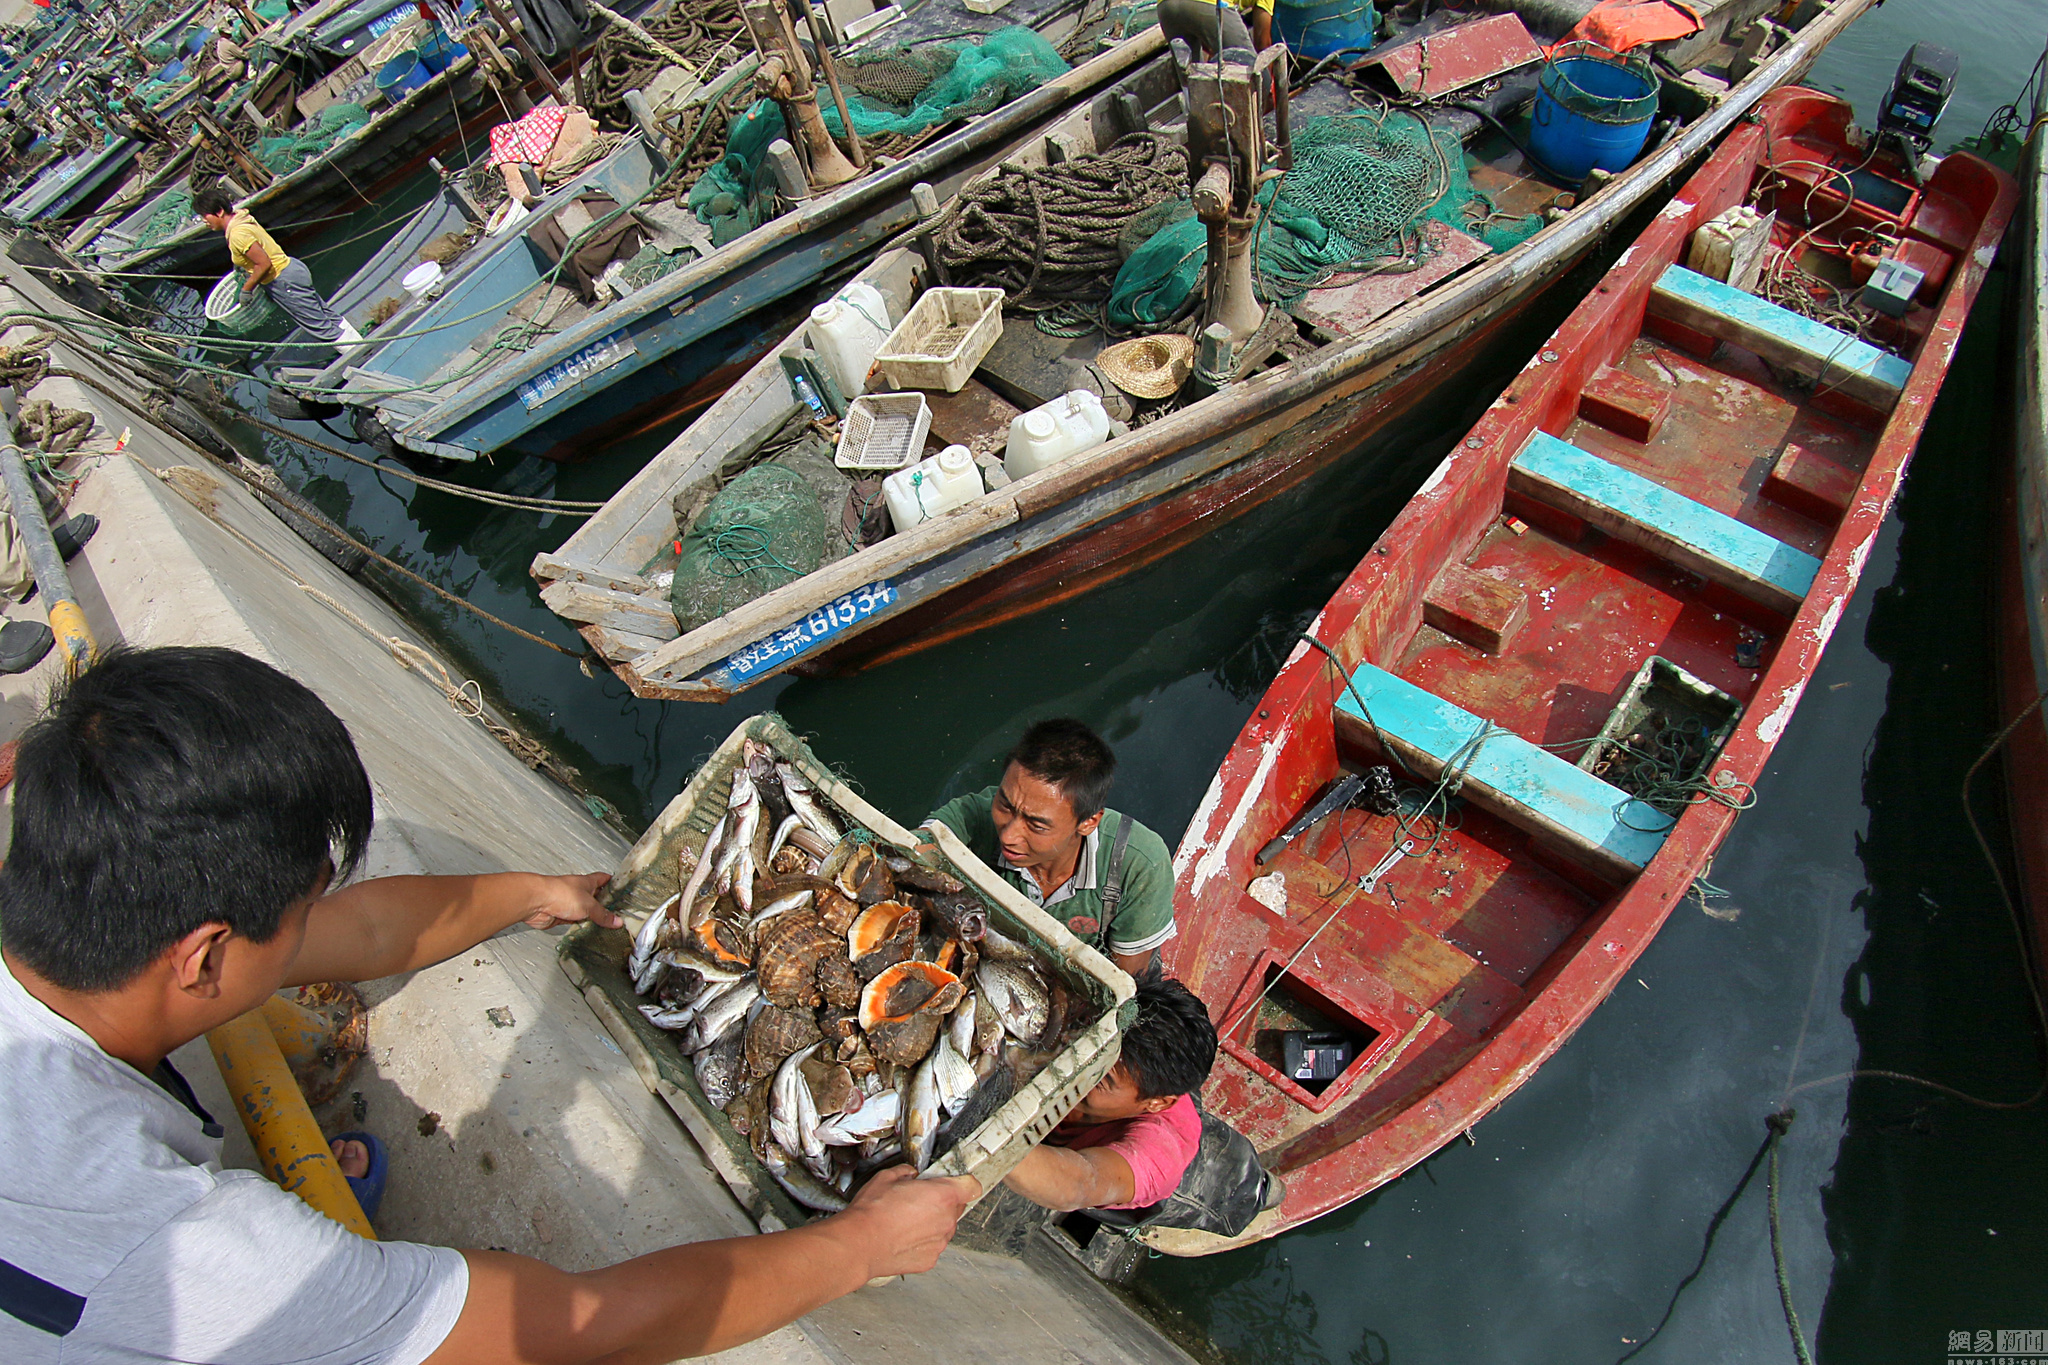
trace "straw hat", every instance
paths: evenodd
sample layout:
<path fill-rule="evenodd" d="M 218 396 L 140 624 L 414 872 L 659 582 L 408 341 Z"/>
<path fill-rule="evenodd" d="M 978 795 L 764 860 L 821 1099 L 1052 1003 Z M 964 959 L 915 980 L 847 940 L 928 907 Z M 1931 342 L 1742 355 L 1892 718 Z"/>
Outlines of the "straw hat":
<path fill-rule="evenodd" d="M 1096 363 L 1106 377 L 1129 394 L 1142 399 L 1162 399 L 1180 390 L 1190 373 L 1195 349 L 1194 341 L 1185 335 L 1170 333 L 1135 338 L 1111 345 L 1098 354 Z"/>

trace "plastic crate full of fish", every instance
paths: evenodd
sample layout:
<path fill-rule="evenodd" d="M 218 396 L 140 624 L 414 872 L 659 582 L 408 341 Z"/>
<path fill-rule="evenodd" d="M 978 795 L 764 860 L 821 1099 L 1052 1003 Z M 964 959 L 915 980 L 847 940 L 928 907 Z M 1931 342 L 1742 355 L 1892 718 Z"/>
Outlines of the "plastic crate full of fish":
<path fill-rule="evenodd" d="M 985 1193 L 1096 1084 L 1114 1062 L 1131 980 L 1014 890 L 945 830 L 936 831 L 937 852 L 842 784 L 774 714 L 751 718 L 728 738 L 627 854 L 606 895 L 631 932 L 582 926 L 564 940 L 561 963 L 646 1082 L 670 1105 L 757 1223 L 768 1230 L 840 1208 L 873 1172 L 906 1161 L 924 1172 L 975 1175 Z"/>

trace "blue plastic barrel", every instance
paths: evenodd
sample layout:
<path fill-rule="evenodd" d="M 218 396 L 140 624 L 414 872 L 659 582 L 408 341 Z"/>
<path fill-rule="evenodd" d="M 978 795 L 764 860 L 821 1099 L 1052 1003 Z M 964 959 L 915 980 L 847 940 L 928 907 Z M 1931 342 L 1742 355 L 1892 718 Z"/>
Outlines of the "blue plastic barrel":
<path fill-rule="evenodd" d="M 1592 43 L 1573 43 L 1555 50 L 1539 75 L 1539 92 L 1532 114 L 1530 148 L 1548 168 L 1566 180 L 1581 180 L 1595 168 L 1618 172 L 1628 167 L 1641 151 L 1658 106 L 1659 79 L 1645 63 L 1628 60 Z"/>
<path fill-rule="evenodd" d="M 1362 50 L 1373 46 L 1377 15 L 1371 0 L 1273 0 L 1274 30 L 1293 56 L 1309 63 L 1348 49 Z"/>
<path fill-rule="evenodd" d="M 417 58 L 431 73 L 438 73 L 446 69 L 468 53 L 468 49 L 441 30 L 438 29 L 417 47 Z"/>
<path fill-rule="evenodd" d="M 421 63 L 416 52 L 407 51 L 387 62 L 380 70 L 376 79 L 376 87 L 388 101 L 395 103 L 430 80 L 433 73 Z"/>
<path fill-rule="evenodd" d="M 186 64 L 182 59 L 168 63 L 160 70 L 156 78 L 161 83 L 167 85 L 177 83 L 182 79 Z"/>

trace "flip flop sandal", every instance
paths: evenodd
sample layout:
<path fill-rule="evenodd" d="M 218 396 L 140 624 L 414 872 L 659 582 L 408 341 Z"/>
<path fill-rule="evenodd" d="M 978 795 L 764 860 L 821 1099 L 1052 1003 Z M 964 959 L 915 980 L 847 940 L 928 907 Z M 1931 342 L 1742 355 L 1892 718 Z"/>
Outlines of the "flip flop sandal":
<path fill-rule="evenodd" d="M 363 1143 L 369 1152 L 369 1165 L 365 1175 L 360 1177 L 344 1176 L 366 1216 L 374 1221 L 384 1192 L 388 1173 L 388 1154 L 380 1140 L 370 1133 L 359 1131 L 352 1131 L 336 1135 L 335 1141 L 357 1141 Z"/>

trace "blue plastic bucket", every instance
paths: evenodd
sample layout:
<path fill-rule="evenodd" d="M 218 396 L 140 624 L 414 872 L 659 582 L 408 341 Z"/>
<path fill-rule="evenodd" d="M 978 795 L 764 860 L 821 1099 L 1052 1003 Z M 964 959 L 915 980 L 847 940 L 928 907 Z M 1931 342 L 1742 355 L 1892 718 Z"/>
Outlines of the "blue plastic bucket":
<path fill-rule="evenodd" d="M 1274 29 L 1293 57 L 1312 62 L 1348 49 L 1364 49 L 1372 46 L 1378 17 L 1371 0 L 1273 0 Z"/>
<path fill-rule="evenodd" d="M 416 48 L 418 61 L 432 73 L 438 73 L 446 69 L 468 53 L 468 49 L 441 30 L 437 30 Z"/>
<path fill-rule="evenodd" d="M 1577 43 L 1554 51 L 1539 75 L 1539 92 L 1532 115 L 1530 147 L 1547 168 L 1567 180 L 1581 180 L 1595 168 L 1617 172 L 1627 168 L 1641 151 L 1658 105 L 1659 81 L 1647 64 L 1627 60 L 1595 44 Z"/>
<path fill-rule="evenodd" d="M 418 88 L 431 79 L 433 73 L 419 61 L 417 52 L 407 51 L 387 62 L 380 70 L 376 79 L 376 87 L 390 102 L 396 103 L 411 91 Z"/>

